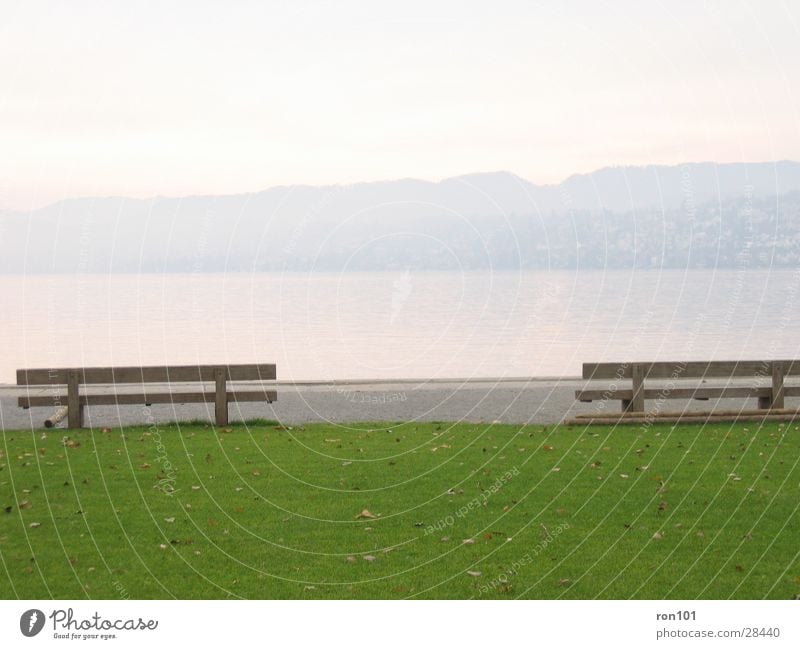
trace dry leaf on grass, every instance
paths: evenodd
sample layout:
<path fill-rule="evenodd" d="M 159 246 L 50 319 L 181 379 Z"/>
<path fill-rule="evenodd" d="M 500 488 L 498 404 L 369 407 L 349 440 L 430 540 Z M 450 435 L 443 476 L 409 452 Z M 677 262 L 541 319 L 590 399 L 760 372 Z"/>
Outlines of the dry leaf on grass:
<path fill-rule="evenodd" d="M 370 512 L 368 509 L 363 509 L 360 513 L 355 516 L 356 519 L 377 519 L 378 517 Z"/>
<path fill-rule="evenodd" d="M 468 575 L 476 578 L 481 576 L 482 573 L 479 571 L 467 571 L 467 573 Z"/>

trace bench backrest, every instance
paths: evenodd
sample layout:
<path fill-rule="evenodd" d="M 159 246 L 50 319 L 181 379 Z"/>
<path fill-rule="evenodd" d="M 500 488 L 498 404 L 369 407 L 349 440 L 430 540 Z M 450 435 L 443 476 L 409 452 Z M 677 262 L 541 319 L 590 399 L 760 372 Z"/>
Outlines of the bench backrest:
<path fill-rule="evenodd" d="M 58 368 L 40 369 L 17 369 L 17 385 L 64 385 L 68 383 L 68 377 L 71 372 L 77 372 L 78 384 L 114 384 L 200 382 L 213 382 L 217 377 L 216 371 L 221 368 L 225 370 L 225 380 L 240 381 L 276 380 L 276 364 L 246 364 L 242 365 L 204 365 L 182 366 Z"/>
<path fill-rule="evenodd" d="M 770 378 L 774 367 L 781 366 L 783 375 L 800 375 L 800 360 L 773 360 L 771 361 L 701 361 L 667 362 L 623 363 L 616 362 L 583 364 L 583 379 L 632 379 L 634 365 L 639 366 L 643 378 L 662 379 L 682 379 L 756 377 Z"/>

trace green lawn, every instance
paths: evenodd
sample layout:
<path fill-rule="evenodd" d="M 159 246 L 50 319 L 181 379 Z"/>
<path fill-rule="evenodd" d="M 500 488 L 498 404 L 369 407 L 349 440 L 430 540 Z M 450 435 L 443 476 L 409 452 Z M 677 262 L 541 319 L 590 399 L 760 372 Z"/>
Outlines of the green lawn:
<path fill-rule="evenodd" d="M 800 428 L 783 424 L 593 428 L 457 424 L 399 424 L 314 425 L 286 428 L 267 421 L 218 430 L 203 423 L 90 431 L 6 431 L 0 445 L 0 590 L 2 598 L 670 598 L 794 598 L 800 591 Z"/>

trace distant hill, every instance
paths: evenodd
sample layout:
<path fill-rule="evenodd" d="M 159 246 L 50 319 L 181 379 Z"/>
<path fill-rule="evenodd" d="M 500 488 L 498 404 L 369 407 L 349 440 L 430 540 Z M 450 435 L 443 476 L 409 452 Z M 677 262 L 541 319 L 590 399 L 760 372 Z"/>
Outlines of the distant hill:
<path fill-rule="evenodd" d="M 281 186 L 250 194 L 141 199 L 115 197 L 70 199 L 29 213 L 0 213 L 0 273 L 95 272 L 185 272 L 279 270 L 455 269 L 638 266 L 735 265 L 743 250 L 754 252 L 753 265 L 800 265 L 800 162 L 784 162 L 749 164 L 702 163 L 673 166 L 617 167 L 571 177 L 558 185 L 536 185 L 508 172 L 472 174 L 434 182 L 409 179 L 338 186 Z"/>

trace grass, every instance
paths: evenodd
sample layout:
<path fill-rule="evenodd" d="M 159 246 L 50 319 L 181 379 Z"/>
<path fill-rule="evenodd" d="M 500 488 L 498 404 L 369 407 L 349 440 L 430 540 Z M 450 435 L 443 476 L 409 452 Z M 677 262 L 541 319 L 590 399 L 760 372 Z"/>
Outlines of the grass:
<path fill-rule="evenodd" d="M 3 598 L 660 598 L 794 598 L 800 591 L 798 544 L 800 493 L 800 429 L 784 424 L 589 428 L 432 423 L 282 426 L 263 420 L 220 430 L 203 423 L 93 431 L 5 431 L 0 450 L 0 594 Z"/>

